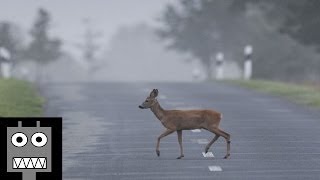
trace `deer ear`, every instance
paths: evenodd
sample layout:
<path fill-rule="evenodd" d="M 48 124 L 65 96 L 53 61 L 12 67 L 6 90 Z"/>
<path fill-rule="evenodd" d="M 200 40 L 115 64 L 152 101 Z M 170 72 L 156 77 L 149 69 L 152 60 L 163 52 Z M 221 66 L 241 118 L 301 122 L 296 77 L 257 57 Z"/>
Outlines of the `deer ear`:
<path fill-rule="evenodd" d="M 157 97 L 159 92 L 158 89 L 155 89 L 155 97 Z"/>
<path fill-rule="evenodd" d="M 154 97 L 153 98 L 157 97 L 158 93 L 158 90 L 157 89 L 153 89 L 151 93 L 150 92 L 150 97 Z"/>

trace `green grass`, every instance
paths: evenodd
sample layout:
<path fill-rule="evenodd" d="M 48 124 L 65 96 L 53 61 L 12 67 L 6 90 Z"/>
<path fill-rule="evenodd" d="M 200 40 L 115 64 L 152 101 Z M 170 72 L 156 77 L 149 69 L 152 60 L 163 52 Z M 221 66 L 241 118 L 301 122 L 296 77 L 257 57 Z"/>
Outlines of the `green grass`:
<path fill-rule="evenodd" d="M 248 81 L 240 80 L 231 80 L 233 81 L 228 81 L 241 86 L 256 90 L 262 92 L 269 93 L 275 95 L 277 95 L 288 98 L 288 99 L 297 103 L 308 105 L 314 107 L 320 108 L 320 88 L 315 86 L 306 85 L 302 85 L 287 83 L 270 81 L 260 80 L 252 80 Z"/>
<path fill-rule="evenodd" d="M 27 82 L 19 80 L 11 79 L 0 79 L 0 116 L 5 117 L 11 117 L 34 116 L 38 116 L 42 115 L 42 109 L 44 101 L 36 92 L 36 90 L 33 85 Z"/>

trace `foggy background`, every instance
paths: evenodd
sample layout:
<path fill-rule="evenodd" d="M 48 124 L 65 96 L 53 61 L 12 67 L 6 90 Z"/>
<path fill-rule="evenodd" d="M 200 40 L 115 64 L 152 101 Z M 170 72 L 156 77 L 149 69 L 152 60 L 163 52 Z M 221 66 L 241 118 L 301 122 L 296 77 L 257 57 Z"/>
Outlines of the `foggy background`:
<path fill-rule="evenodd" d="M 319 27 L 320 21 L 318 9 L 319 2 L 315 0 L 270 1 L 248 0 L 137 0 L 110 0 L 106 1 L 98 0 L 72 0 L 68 1 L 30 0 L 26 1 L 10 0 L 0 0 L 0 46 L 6 47 L 11 53 L 12 76 L 38 82 L 115 81 L 199 81 L 216 79 L 216 53 L 223 53 L 224 79 L 239 79 L 243 77 L 243 64 L 246 57 L 243 52 L 245 46 L 252 45 L 253 78 L 277 80 L 296 82 L 319 82 L 320 68 L 319 43 Z"/>

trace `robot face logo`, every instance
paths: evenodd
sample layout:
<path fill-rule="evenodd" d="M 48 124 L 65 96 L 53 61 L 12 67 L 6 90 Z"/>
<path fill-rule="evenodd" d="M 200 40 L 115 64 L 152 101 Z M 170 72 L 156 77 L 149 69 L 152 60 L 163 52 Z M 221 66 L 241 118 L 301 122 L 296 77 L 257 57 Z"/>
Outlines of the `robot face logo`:
<path fill-rule="evenodd" d="M 22 121 L 18 121 L 18 126 L 14 127 L 7 127 L 7 139 L 7 159 L 6 157 L 7 162 L 6 164 L 7 172 L 22 172 L 22 180 L 36 180 L 36 172 L 45 173 L 53 171 L 53 161 L 54 159 L 52 154 L 53 150 L 53 138 L 52 127 L 45 126 L 41 126 L 41 121 L 36 121 L 36 127 L 26 127 L 22 126 Z"/>
<path fill-rule="evenodd" d="M 51 163 L 52 159 L 51 144 L 51 127 L 40 127 L 40 121 L 37 121 L 37 127 L 22 127 L 20 120 L 18 127 L 7 127 L 7 171 L 10 172 L 38 172 L 51 172 Z"/>

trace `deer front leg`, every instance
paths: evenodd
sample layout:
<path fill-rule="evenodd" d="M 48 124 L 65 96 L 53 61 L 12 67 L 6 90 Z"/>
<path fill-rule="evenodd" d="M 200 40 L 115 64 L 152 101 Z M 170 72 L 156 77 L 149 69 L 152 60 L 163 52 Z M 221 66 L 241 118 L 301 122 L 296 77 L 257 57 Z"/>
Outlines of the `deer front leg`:
<path fill-rule="evenodd" d="M 167 129 L 167 130 L 158 137 L 156 149 L 157 156 L 160 156 L 160 149 L 159 151 L 160 142 L 161 138 L 162 138 L 174 132 L 174 130 Z"/>
<path fill-rule="evenodd" d="M 179 159 L 180 159 L 184 157 L 182 143 L 182 130 L 177 130 L 178 140 L 180 148 L 180 156 L 176 158 Z"/>
<path fill-rule="evenodd" d="M 205 149 L 205 153 L 207 153 L 212 144 L 220 137 L 219 135 L 215 135 L 215 136 L 207 145 Z"/>
<path fill-rule="evenodd" d="M 216 128 L 212 128 L 208 129 L 208 130 L 217 135 L 220 136 L 224 137 L 227 143 L 227 153 L 224 158 L 225 159 L 227 159 L 230 155 L 230 145 L 231 141 L 230 140 L 230 136 L 229 134 L 225 132 L 220 129 Z M 214 137 L 213 141 L 215 139 Z"/>

